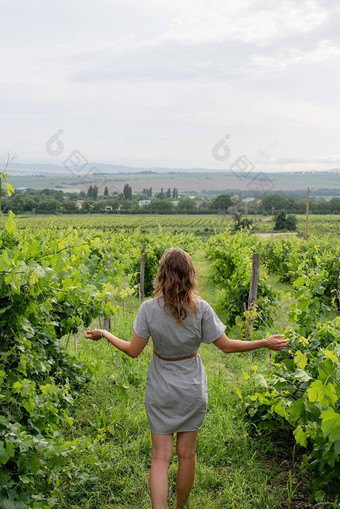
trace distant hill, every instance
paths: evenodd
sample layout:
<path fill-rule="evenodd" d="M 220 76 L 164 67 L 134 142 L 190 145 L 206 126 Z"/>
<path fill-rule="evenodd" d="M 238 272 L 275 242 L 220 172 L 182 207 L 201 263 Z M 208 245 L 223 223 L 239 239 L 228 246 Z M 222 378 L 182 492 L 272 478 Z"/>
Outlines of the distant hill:
<path fill-rule="evenodd" d="M 71 171 L 62 165 L 45 164 L 19 163 L 13 161 L 8 170 L 11 182 L 16 189 L 26 187 L 37 189 L 65 189 L 78 191 L 82 190 L 86 191 L 91 184 L 96 184 L 103 188 L 106 184 L 111 192 L 122 192 L 125 184 L 129 183 L 134 193 L 152 187 L 153 193 L 169 189 L 177 188 L 180 193 L 220 194 L 230 192 L 247 194 L 266 192 L 275 192 L 301 196 L 306 192 L 307 187 L 311 187 L 311 196 L 340 196 L 340 169 L 320 171 L 305 171 L 265 172 L 254 170 L 248 173 L 202 168 L 178 169 L 162 167 L 154 167 L 144 168 L 138 167 L 89 162 L 79 173 Z"/>

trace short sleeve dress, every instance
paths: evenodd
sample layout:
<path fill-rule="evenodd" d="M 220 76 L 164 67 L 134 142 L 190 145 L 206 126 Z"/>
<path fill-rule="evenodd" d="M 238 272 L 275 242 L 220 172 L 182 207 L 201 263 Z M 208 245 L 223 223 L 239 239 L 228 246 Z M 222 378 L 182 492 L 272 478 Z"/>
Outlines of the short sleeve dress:
<path fill-rule="evenodd" d="M 206 373 L 200 355 L 177 361 L 167 361 L 153 355 L 148 368 L 145 399 L 145 406 L 152 434 L 168 434 L 187 431 L 196 431 L 201 427 L 207 410 L 207 384 Z M 164 302 L 163 298 L 155 298 L 146 301 L 141 305 L 133 325 L 134 331 L 140 336 L 146 338 L 151 336 L 155 352 L 165 358 L 174 358 L 187 356 L 196 352 L 202 342 L 207 344 L 211 343 L 220 337 L 226 328 L 209 304 L 205 301 L 197 298 L 197 305 L 196 314 L 189 312 L 183 324 L 178 324 L 170 312 L 163 308 Z"/>

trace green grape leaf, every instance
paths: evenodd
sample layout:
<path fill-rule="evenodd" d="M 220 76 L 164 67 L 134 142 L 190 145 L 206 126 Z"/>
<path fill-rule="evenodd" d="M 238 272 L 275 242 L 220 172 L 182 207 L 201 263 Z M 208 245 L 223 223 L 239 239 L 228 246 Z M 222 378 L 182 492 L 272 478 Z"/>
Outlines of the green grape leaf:
<path fill-rule="evenodd" d="M 319 403 L 323 406 L 328 406 L 330 403 L 334 405 L 337 400 L 337 396 L 334 387 L 330 382 L 325 386 L 321 380 L 317 380 L 312 382 L 310 386 L 307 390 L 307 394 L 309 401 Z"/>
<path fill-rule="evenodd" d="M 32 413 L 35 407 L 35 403 L 33 399 L 31 398 L 30 398 L 23 402 L 23 406 L 27 411 L 28 413 Z"/>
<path fill-rule="evenodd" d="M 5 225 L 5 229 L 10 233 L 15 233 L 16 229 L 16 224 L 14 220 L 14 213 L 10 210 L 9 212 L 8 219 Z"/>
<path fill-rule="evenodd" d="M 301 426 L 302 425 L 298 425 L 296 429 L 293 432 L 294 435 L 297 443 L 298 443 L 304 447 L 307 447 L 307 437 L 306 433 L 303 430 Z"/>
<path fill-rule="evenodd" d="M 21 381 L 16 381 L 12 386 L 12 388 L 13 392 L 18 393 L 21 391 L 22 385 L 23 385 Z"/>
<path fill-rule="evenodd" d="M 31 473 L 36 474 L 38 471 L 40 467 L 40 462 L 37 456 L 33 455 L 31 458 L 26 461 L 28 466 Z"/>
<path fill-rule="evenodd" d="M 13 194 L 15 190 L 13 186 L 8 182 L 6 182 L 6 188 L 7 194 L 9 197 Z"/>
<path fill-rule="evenodd" d="M 282 417 L 286 418 L 288 421 L 289 419 L 286 409 L 286 406 L 284 400 L 281 399 L 277 404 L 272 407 L 273 411 L 274 411 L 279 415 Z"/>
<path fill-rule="evenodd" d="M 31 285 L 33 285 L 41 278 L 45 275 L 45 274 L 44 270 L 40 267 L 35 267 L 31 273 L 30 276 L 29 281 Z"/>
<path fill-rule="evenodd" d="M 257 386 L 268 387 L 267 381 L 266 380 L 262 374 L 259 374 L 255 375 L 255 385 Z"/>
<path fill-rule="evenodd" d="M 302 276 L 298 277 L 294 282 L 294 286 L 297 288 L 300 287 L 305 284 L 306 278 Z"/>
<path fill-rule="evenodd" d="M 298 399 L 293 403 L 289 406 L 288 413 L 290 416 L 293 422 L 298 420 L 301 416 L 305 409 L 304 401 L 302 399 Z"/>
<path fill-rule="evenodd" d="M 295 354 L 294 358 L 294 362 L 297 366 L 303 370 L 307 364 L 308 360 L 305 354 L 303 354 L 299 349 Z"/>
<path fill-rule="evenodd" d="M 2 464 L 6 464 L 9 459 L 15 455 L 14 448 L 14 444 L 9 442 L 6 443 L 5 448 L 3 442 L 0 442 L 0 461 Z"/>
<path fill-rule="evenodd" d="M 20 287 L 21 279 L 20 274 L 18 274 L 14 272 L 9 272 L 11 273 L 7 273 L 4 278 L 5 283 L 11 286 L 11 287 L 14 292 L 19 294 L 20 292 Z"/>
<path fill-rule="evenodd" d="M 339 455 L 340 453 L 340 439 L 336 441 L 335 440 L 334 446 L 335 454 Z"/>
<path fill-rule="evenodd" d="M 312 379 L 312 378 L 307 372 L 302 369 L 296 369 L 295 373 L 294 371 L 294 376 L 298 379 L 302 381 L 308 381 Z"/>
<path fill-rule="evenodd" d="M 314 290 L 318 295 L 322 295 L 323 294 L 325 289 L 320 282 L 317 282 L 314 286 Z"/>
<path fill-rule="evenodd" d="M 328 437 L 331 442 L 335 442 L 340 440 L 340 414 L 335 412 L 331 407 L 321 413 L 321 428 L 325 437 Z"/>
<path fill-rule="evenodd" d="M 11 262 L 6 251 L 3 251 L 0 255 L 0 271 L 7 271 L 10 267 L 11 266 Z"/>
<path fill-rule="evenodd" d="M 297 307 L 302 311 L 306 310 L 308 308 L 310 301 L 307 299 L 301 299 L 297 301 Z"/>
<path fill-rule="evenodd" d="M 329 380 L 329 376 L 333 376 L 334 366 L 334 362 L 330 359 L 327 358 L 326 360 L 320 363 L 319 362 L 318 373 L 318 378 L 323 381 L 328 380 Z"/>
<path fill-rule="evenodd" d="M 116 311 L 116 310 L 113 304 L 109 301 L 107 302 L 106 303 L 104 309 L 104 317 L 109 317 L 115 315 Z"/>
<path fill-rule="evenodd" d="M 329 350 L 325 350 L 324 352 L 326 356 L 326 357 L 335 362 L 338 362 L 339 360 L 337 356 L 332 352 Z"/>

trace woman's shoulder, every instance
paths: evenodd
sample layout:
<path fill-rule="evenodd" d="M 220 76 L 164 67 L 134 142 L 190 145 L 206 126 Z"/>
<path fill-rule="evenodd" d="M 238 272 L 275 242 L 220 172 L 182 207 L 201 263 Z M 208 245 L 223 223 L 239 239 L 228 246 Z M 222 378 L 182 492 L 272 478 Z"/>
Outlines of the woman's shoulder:
<path fill-rule="evenodd" d="M 197 310 L 198 310 L 203 313 L 205 310 L 210 309 L 211 309 L 211 307 L 209 303 L 203 299 L 199 297 L 196 297 L 196 302 Z"/>
<path fill-rule="evenodd" d="M 208 302 L 203 299 L 199 297 L 196 297 L 196 302 L 197 306 L 204 307 L 210 306 Z"/>
<path fill-rule="evenodd" d="M 161 298 L 153 297 L 155 298 L 151 298 L 144 301 L 141 305 L 144 309 L 150 309 L 154 307 L 159 306 L 163 303 L 161 303 Z"/>

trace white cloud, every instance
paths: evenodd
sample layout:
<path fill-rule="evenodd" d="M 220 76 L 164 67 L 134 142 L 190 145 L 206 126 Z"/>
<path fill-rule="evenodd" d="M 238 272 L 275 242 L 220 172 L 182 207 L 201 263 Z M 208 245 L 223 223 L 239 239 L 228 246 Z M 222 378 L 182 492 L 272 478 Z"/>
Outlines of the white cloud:
<path fill-rule="evenodd" d="M 266 72 L 273 71 L 283 71 L 287 66 L 323 62 L 327 60 L 336 59 L 340 56 L 340 47 L 333 44 L 327 40 L 320 40 L 315 47 L 304 50 L 297 48 L 289 48 L 280 52 L 276 55 L 269 56 L 259 55 L 254 55 L 251 59 L 250 65 L 256 70 Z"/>
<path fill-rule="evenodd" d="M 182 40 L 199 43 L 205 42 L 236 41 L 244 43 L 266 44 L 274 40 L 281 39 L 296 33 L 304 34 L 311 31 L 316 27 L 326 21 L 329 15 L 325 7 L 321 3 L 309 0 L 304 0 L 297 2 L 293 0 L 278 2 L 274 0 L 265 2 L 248 0 L 239 0 L 235 3 L 222 1 L 210 2 L 204 1 L 192 2 L 190 8 L 176 20 L 172 33 Z"/>

